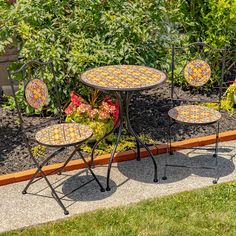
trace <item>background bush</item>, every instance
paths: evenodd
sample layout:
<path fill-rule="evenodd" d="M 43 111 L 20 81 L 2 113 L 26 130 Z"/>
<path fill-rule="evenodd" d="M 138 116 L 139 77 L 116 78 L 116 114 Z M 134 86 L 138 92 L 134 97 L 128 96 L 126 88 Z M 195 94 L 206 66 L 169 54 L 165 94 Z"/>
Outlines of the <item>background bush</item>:
<path fill-rule="evenodd" d="M 104 0 L 17 0 L 16 4 L 12 5 L 5 0 L 0 0 L 1 12 L 0 24 L 1 28 L 0 35 L 0 52 L 3 52 L 6 46 L 12 43 L 12 38 L 16 38 L 20 51 L 25 61 L 36 58 L 45 61 L 52 58 L 56 67 L 56 74 L 62 89 L 63 101 L 68 97 L 71 90 L 76 90 L 83 95 L 87 94 L 88 90 L 81 87 L 79 80 L 80 73 L 91 67 L 113 64 L 139 64 L 158 68 L 165 71 L 169 71 L 170 44 L 185 44 L 195 41 L 204 41 L 216 47 L 229 46 L 228 63 L 228 68 L 232 68 L 235 61 L 235 56 L 232 50 L 235 42 L 236 4 L 235 0 L 195 0 L 191 1 L 183 0 L 118 0 L 114 1 Z"/>
<path fill-rule="evenodd" d="M 140 64 L 163 69 L 168 69 L 167 54 L 168 56 L 168 46 L 171 41 L 171 30 L 167 23 L 167 14 L 165 6 L 165 1 L 155 1 L 151 0 L 141 1 L 130 1 L 118 0 L 114 1 L 96 0 L 18 0 L 15 5 L 10 5 L 4 0 L 0 0 L 2 12 L 0 22 L 1 23 L 0 42 L 0 50 L 3 51 L 6 45 L 12 42 L 12 37 L 15 36 L 20 46 L 20 53 L 26 61 L 35 58 L 46 61 L 52 58 L 56 67 L 56 72 L 63 89 L 64 99 L 69 96 L 69 91 L 80 88 L 79 79 L 80 73 L 91 67 L 113 64 Z"/>
<path fill-rule="evenodd" d="M 227 56 L 227 63 L 226 68 L 228 72 L 232 70 L 233 67 L 235 67 L 236 51 L 235 45 L 236 29 L 236 0 L 177 0 L 175 1 L 173 0 L 168 3 L 170 15 L 173 28 L 180 34 L 184 35 L 184 43 L 190 43 L 196 41 L 204 42 L 209 44 L 217 48 L 221 48 L 228 47 Z"/>

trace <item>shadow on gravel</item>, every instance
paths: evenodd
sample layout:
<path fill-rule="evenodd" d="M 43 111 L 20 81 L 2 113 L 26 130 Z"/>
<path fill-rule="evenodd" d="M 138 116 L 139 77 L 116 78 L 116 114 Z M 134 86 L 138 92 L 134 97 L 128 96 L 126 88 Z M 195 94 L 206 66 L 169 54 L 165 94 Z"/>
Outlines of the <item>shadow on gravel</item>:
<path fill-rule="evenodd" d="M 235 166 L 232 160 L 233 159 L 227 159 L 223 157 L 219 156 L 218 157 L 218 165 L 216 170 L 214 169 L 207 169 L 193 168 L 192 171 L 193 174 L 204 177 L 213 177 L 211 178 L 217 177 L 221 178 L 230 174 L 235 171 Z M 208 154 L 206 155 L 198 155 L 190 158 L 193 166 L 201 166 L 214 167 L 215 162 L 215 158 L 211 157 L 213 156 Z"/>
<path fill-rule="evenodd" d="M 231 174 L 235 170 L 235 166 L 232 160 L 229 155 L 229 159 L 219 156 L 218 159 L 218 167 L 215 169 L 203 169 L 198 167 L 215 167 L 215 159 L 212 155 L 206 154 L 197 155 L 190 157 L 186 155 L 179 152 L 175 152 L 173 156 L 169 156 L 168 154 L 162 155 L 157 158 L 156 159 L 158 167 L 158 174 L 159 184 L 161 184 L 177 182 L 186 178 L 191 175 L 196 175 L 200 176 L 205 177 L 219 178 Z M 140 161 L 135 160 L 127 162 L 121 162 L 117 164 L 119 171 L 129 179 L 147 183 L 153 183 L 154 169 L 153 164 L 151 158 L 145 158 Z M 170 165 L 181 165 L 188 166 L 191 168 L 181 167 L 177 167 L 167 166 L 167 180 L 162 180 L 164 173 L 164 168 L 165 162 Z"/>
<path fill-rule="evenodd" d="M 81 176 L 80 174 L 73 175 L 64 182 L 62 187 L 62 191 L 64 195 L 67 195 L 67 198 L 71 199 L 75 201 L 95 201 L 104 199 L 110 196 L 116 191 L 117 187 L 114 181 L 110 180 L 110 182 L 111 190 L 109 191 L 101 192 L 99 186 L 96 181 L 95 181 L 91 175 L 91 174 L 86 171 L 86 175 Z M 106 181 L 106 177 L 98 175 L 96 175 L 100 182 L 103 186 L 105 188 Z"/>
<path fill-rule="evenodd" d="M 117 164 L 118 168 L 119 171 L 128 178 L 131 179 L 142 182 L 148 183 L 152 183 L 154 184 L 153 180 L 154 174 L 154 168 L 153 163 L 150 157 L 145 158 L 141 159 L 141 161 L 137 161 L 135 160 L 127 162 L 121 162 Z M 192 173 L 187 169 L 182 171 L 182 168 L 177 171 L 178 170 L 174 170 L 169 177 L 164 183 L 176 182 L 186 178 Z M 162 183 L 161 178 L 163 174 L 163 158 L 162 158 L 157 157 L 156 160 L 158 168 L 158 178 L 159 182 L 156 184 Z M 184 155 L 179 157 L 180 158 L 184 159 L 186 158 Z"/>

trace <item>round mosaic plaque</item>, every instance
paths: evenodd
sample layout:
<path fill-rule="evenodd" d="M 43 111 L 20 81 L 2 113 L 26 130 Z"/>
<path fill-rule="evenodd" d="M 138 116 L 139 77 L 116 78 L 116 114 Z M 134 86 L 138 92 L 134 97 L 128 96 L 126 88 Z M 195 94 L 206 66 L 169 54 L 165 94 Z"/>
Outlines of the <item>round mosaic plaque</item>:
<path fill-rule="evenodd" d="M 42 81 L 38 79 L 34 79 L 30 81 L 29 81 L 26 86 L 25 89 L 25 97 L 28 104 L 32 107 L 36 109 L 38 109 L 42 107 L 47 103 L 48 97 L 48 89 L 45 83 Z"/>
<path fill-rule="evenodd" d="M 184 76 L 186 80 L 190 85 L 198 87 L 199 86 L 201 86 L 207 83 L 209 80 L 211 76 L 211 69 L 208 63 L 202 60 L 198 60 L 193 60 L 187 63 L 187 64 L 184 69 Z"/>
<path fill-rule="evenodd" d="M 184 105 L 182 106 L 178 106 L 168 111 L 168 115 L 173 119 L 179 122 L 190 124 L 210 124 L 216 122 L 221 119 L 221 113 L 216 110 L 204 106 L 196 105 Z"/>
<path fill-rule="evenodd" d="M 98 67 L 87 71 L 82 74 L 81 79 L 86 85 L 91 86 L 95 88 L 107 90 L 120 91 L 130 91 L 142 90 L 156 87 L 166 80 L 166 76 L 163 72 L 156 69 L 143 66 L 131 65 L 114 65 L 112 66 Z"/>
<path fill-rule="evenodd" d="M 87 139 L 91 137 L 93 133 L 92 129 L 88 126 L 86 125 L 82 125 L 75 123 L 62 123 L 64 124 L 60 124 L 52 125 L 48 127 L 42 129 L 37 132 L 35 137 L 37 141 L 41 144 L 48 146 L 56 147 L 57 146 L 68 146 L 77 144 L 87 140 Z"/>

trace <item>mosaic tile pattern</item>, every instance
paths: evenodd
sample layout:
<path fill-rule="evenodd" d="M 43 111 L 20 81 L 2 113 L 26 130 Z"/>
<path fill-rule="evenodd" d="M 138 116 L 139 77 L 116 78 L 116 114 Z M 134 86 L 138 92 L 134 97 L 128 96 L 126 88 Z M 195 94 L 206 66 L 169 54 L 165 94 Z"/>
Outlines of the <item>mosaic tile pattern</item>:
<path fill-rule="evenodd" d="M 142 66 L 130 65 L 115 65 L 112 66 L 99 67 L 89 70 L 82 74 L 81 78 L 85 83 L 94 87 L 107 89 L 108 90 L 126 90 L 124 89 L 133 90 L 137 90 L 159 85 L 166 80 L 166 75 L 162 72 L 158 70 L 151 68 Z"/>
<path fill-rule="evenodd" d="M 77 124 L 78 123 L 64 123 L 62 124 L 58 124 L 54 125 L 44 128 L 37 132 L 35 137 L 38 142 L 44 145 L 51 146 L 63 146 L 72 145 L 83 141 L 87 139 L 92 136 L 93 132 L 91 128 L 89 126 Z"/>
<path fill-rule="evenodd" d="M 196 124 L 206 124 L 213 123 L 219 120 L 220 120 L 221 116 L 220 112 L 217 111 L 211 108 L 205 107 L 206 106 L 192 105 L 185 105 L 181 106 L 178 106 L 168 111 L 168 115 L 175 120 L 183 123 Z"/>
<path fill-rule="evenodd" d="M 202 60 L 193 60 L 189 62 L 188 62 L 184 69 L 184 76 L 186 80 L 190 85 L 195 86 L 201 86 L 207 83 L 209 80 L 211 76 L 211 69 L 208 63 Z"/>
<path fill-rule="evenodd" d="M 47 103 L 48 99 L 48 89 L 45 83 L 42 81 L 38 79 L 34 79 L 30 81 L 29 81 L 26 86 L 25 89 L 25 97 L 28 104 L 32 107 L 36 109 L 38 109 L 42 107 Z"/>

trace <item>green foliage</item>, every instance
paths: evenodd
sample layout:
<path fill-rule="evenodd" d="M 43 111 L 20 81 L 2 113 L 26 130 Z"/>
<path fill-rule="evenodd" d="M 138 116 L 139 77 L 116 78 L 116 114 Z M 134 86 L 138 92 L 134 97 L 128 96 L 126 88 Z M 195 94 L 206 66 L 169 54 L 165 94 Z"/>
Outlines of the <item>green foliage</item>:
<path fill-rule="evenodd" d="M 114 147 L 114 144 L 116 140 L 116 136 L 115 135 L 111 135 L 109 136 L 110 142 L 104 141 L 100 142 L 98 146 L 95 151 L 95 155 L 100 155 L 104 154 L 111 153 Z M 133 137 L 127 136 L 122 136 L 120 140 L 119 144 L 116 150 L 116 152 L 119 152 L 132 149 L 135 147 L 135 141 Z M 94 143 L 87 143 L 86 145 L 82 145 L 81 148 L 84 151 L 91 154 Z"/>
<path fill-rule="evenodd" d="M 63 103 L 67 100 L 70 91 L 75 90 L 85 97 L 90 91 L 79 83 L 79 75 L 88 68 L 112 64 L 139 64 L 159 68 L 168 72 L 170 61 L 170 44 L 187 44 L 194 41 L 202 41 L 219 48 L 229 46 L 228 67 L 232 68 L 234 61 L 234 55 L 231 50 L 234 45 L 236 16 L 236 2 L 232 0 L 196 0 L 192 1 L 182 0 L 172 1 L 156 0 L 135 1 L 123 0 L 112 1 L 100 0 L 70 0 L 66 1 L 56 0 L 35 0 L 37 1 L 19 0 L 13 6 L 4 0 L 0 0 L 1 11 L 0 26 L 0 54 L 9 45 L 16 42 L 25 61 L 36 58 L 40 60 L 46 61 L 52 58 L 56 68 L 56 72 Z M 50 106 L 53 106 L 53 98 Z"/>
<path fill-rule="evenodd" d="M 172 14 L 171 19 L 175 28 L 179 33 L 183 35 L 183 42 L 186 44 L 197 41 L 204 42 L 209 44 L 217 48 L 221 48 L 228 47 L 227 64 L 227 68 L 232 68 L 232 63 L 235 64 L 235 56 L 233 52 L 233 47 L 235 47 L 236 25 L 236 0 L 195 0 L 191 1 L 185 0 L 178 0 L 176 1 L 168 1 L 169 5 L 169 8 L 174 8 L 171 11 Z"/>
<path fill-rule="evenodd" d="M 157 0 L 136 1 L 122 0 L 113 1 L 93 0 L 75 0 L 71 1 L 51 0 L 36 0 L 38 1 L 18 0 L 15 5 L 10 5 L 4 0 L 0 0 L 1 10 L 1 15 L 0 24 L 1 28 L 0 35 L 0 52 L 4 52 L 4 48 L 12 42 L 12 38 L 16 38 L 20 48 L 20 55 L 22 55 L 25 61 L 32 59 L 38 59 L 44 61 L 52 59 L 56 67 L 56 74 L 59 81 L 62 95 L 62 101 L 66 101 L 70 91 L 75 89 L 82 94 L 80 90 L 86 93 L 84 88 L 79 81 L 79 74 L 89 68 L 99 66 L 111 64 L 142 64 L 163 69 L 168 69 L 168 64 L 166 58 L 168 54 L 167 49 L 172 40 L 172 34 L 170 28 L 166 22 L 167 14 L 165 7 L 165 1 Z"/>
<path fill-rule="evenodd" d="M 199 41 L 206 42 L 217 48 L 222 48 L 226 46 L 230 47 L 234 46 L 235 31 L 236 17 L 236 2 L 233 0 L 194 0 L 190 1 L 186 0 L 178 0 L 176 1 L 169 1 L 169 8 L 173 8 L 171 18 L 179 32 L 186 35 L 186 39 L 190 42 Z"/>
<path fill-rule="evenodd" d="M 236 86 L 233 84 L 229 86 L 223 95 L 223 98 L 221 102 L 221 109 L 225 109 L 230 115 L 233 115 L 234 113 L 234 107 L 233 109 L 234 103 L 234 95 L 236 92 Z"/>
<path fill-rule="evenodd" d="M 226 110 L 231 117 L 234 113 L 234 103 L 235 105 L 234 99 L 234 95 L 236 92 L 236 88 L 235 84 L 231 84 L 224 93 L 222 97 L 221 103 L 220 105 L 220 109 Z M 204 105 L 211 108 L 218 110 L 219 108 L 219 106 L 215 103 L 205 103 Z"/>
<path fill-rule="evenodd" d="M 98 146 L 95 151 L 96 156 L 97 155 L 100 155 L 108 153 L 111 153 L 114 147 L 114 144 L 116 140 L 116 136 L 114 135 L 110 135 L 109 138 L 109 142 L 105 141 L 102 141 Z M 135 138 L 132 136 L 122 135 L 120 139 L 119 145 L 117 147 L 116 152 L 127 151 L 125 150 L 130 150 L 136 147 L 136 145 Z M 144 142 L 150 144 L 155 144 L 156 142 L 150 136 L 145 134 L 141 134 L 139 138 Z M 93 146 L 94 143 L 88 143 L 85 145 L 81 146 L 81 149 L 86 152 L 89 153 L 91 153 Z"/>
<path fill-rule="evenodd" d="M 11 96 L 3 95 L 5 100 L 4 104 L 2 105 L 3 109 L 5 109 L 14 110 L 16 105 L 15 106 L 15 101 L 13 97 Z"/>
<path fill-rule="evenodd" d="M 206 11 L 203 15 L 202 13 L 203 22 L 205 26 L 206 29 L 205 34 L 205 40 L 207 43 L 211 43 L 214 47 L 220 47 L 222 48 L 226 46 L 230 47 L 235 46 L 236 26 L 236 1 L 234 0 L 208 0 L 206 4 L 209 10 L 210 11 Z"/>
<path fill-rule="evenodd" d="M 45 153 L 46 147 L 41 145 L 37 145 L 31 148 L 32 153 L 34 156 L 35 157 L 45 157 Z"/>

